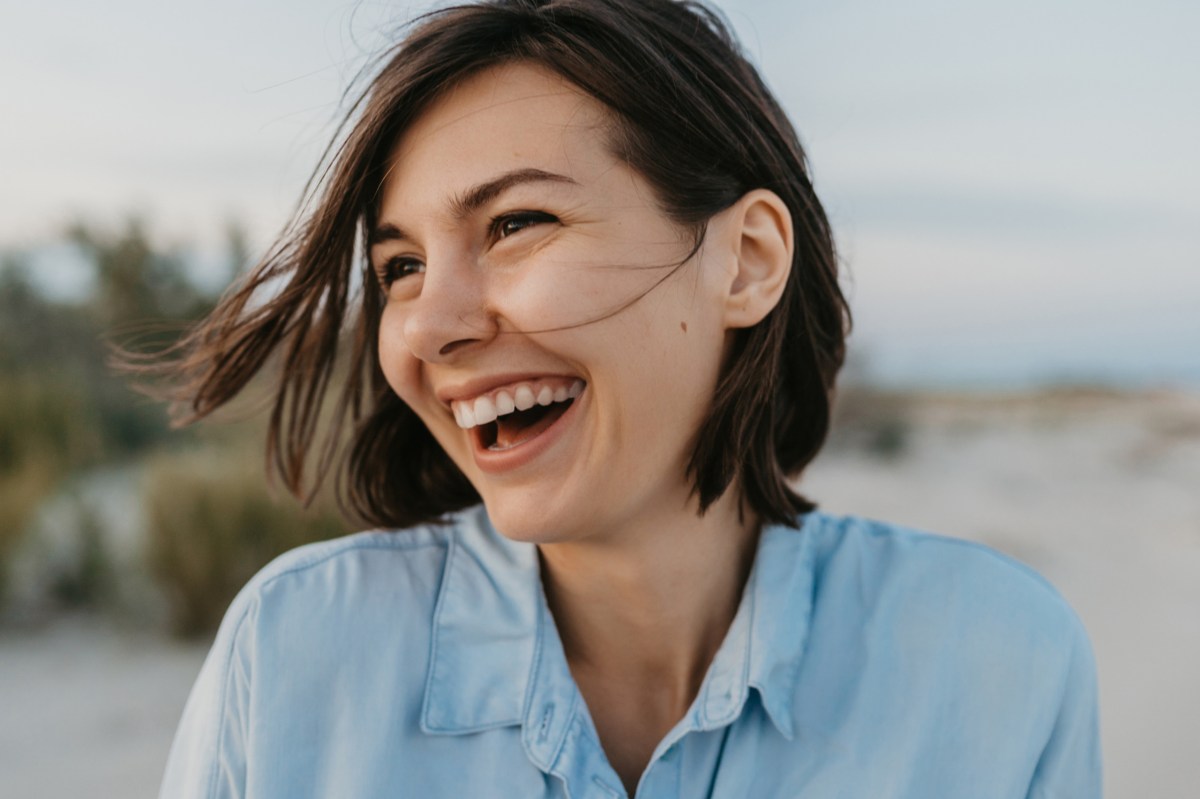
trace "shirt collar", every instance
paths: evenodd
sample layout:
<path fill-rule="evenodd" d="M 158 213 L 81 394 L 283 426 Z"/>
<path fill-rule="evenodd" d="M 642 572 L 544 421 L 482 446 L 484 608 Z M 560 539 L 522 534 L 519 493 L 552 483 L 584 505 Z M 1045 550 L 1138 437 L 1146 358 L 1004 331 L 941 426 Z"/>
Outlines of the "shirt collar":
<path fill-rule="evenodd" d="M 797 710 L 793 703 L 802 658 L 808 638 L 813 609 L 816 527 L 822 523 L 823 515 L 812 511 L 801 519 L 799 529 L 780 525 L 768 526 L 762 533 L 747 593 L 751 597 L 753 614 L 748 645 L 748 683 L 759 691 L 765 709 L 781 733 L 790 741 L 794 736 Z"/>
<path fill-rule="evenodd" d="M 430 734 L 461 734 L 502 726 L 523 725 L 525 742 L 534 760 L 549 771 L 568 732 L 578 723 L 577 704 L 582 701 L 574 687 L 542 588 L 535 545 L 512 541 L 495 532 L 481 506 L 456 518 L 434 614 L 430 661 L 421 720 L 422 730 Z M 733 623 L 713 661 L 693 709 L 690 727 L 709 730 L 732 722 L 741 712 L 751 686 L 758 691 L 764 708 L 779 732 L 791 740 L 795 730 L 795 684 L 812 614 L 813 570 L 812 529 L 823 517 L 815 511 L 803 517 L 800 530 L 782 525 L 767 526 L 760 535 L 755 560 Z"/>
<path fill-rule="evenodd" d="M 570 733 L 582 744 L 595 740 L 594 727 L 589 736 L 584 728 L 588 715 L 576 712 L 582 699 L 573 681 L 541 585 L 537 551 L 533 544 L 513 542 L 495 532 L 481 507 L 458 517 L 453 529 L 434 616 L 429 669 L 420 726 L 428 734 L 455 735 L 520 724 L 523 744 L 533 763 L 575 785 L 587 773 L 600 774 L 604 755 L 598 746 L 563 747 Z M 605 786 L 613 796 L 621 795 L 613 786 Z"/>
<path fill-rule="evenodd" d="M 459 734 L 521 723 L 524 695 L 534 657 L 541 589 L 536 546 L 512 541 L 496 533 L 481 506 L 455 517 L 434 615 L 429 666 L 421 722 L 423 732 L 435 734 Z"/>

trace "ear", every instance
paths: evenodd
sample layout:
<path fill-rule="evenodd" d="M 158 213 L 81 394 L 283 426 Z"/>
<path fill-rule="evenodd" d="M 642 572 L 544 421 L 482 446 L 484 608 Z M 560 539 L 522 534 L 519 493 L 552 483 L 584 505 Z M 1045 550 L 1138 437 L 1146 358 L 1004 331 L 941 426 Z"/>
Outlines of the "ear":
<path fill-rule="evenodd" d="M 778 304 L 791 271 L 794 249 L 793 227 L 789 209 L 778 195 L 766 189 L 756 189 L 743 196 L 729 211 L 726 232 L 733 251 L 735 272 L 726 297 L 725 322 L 727 329 L 750 327 L 758 323 Z"/>

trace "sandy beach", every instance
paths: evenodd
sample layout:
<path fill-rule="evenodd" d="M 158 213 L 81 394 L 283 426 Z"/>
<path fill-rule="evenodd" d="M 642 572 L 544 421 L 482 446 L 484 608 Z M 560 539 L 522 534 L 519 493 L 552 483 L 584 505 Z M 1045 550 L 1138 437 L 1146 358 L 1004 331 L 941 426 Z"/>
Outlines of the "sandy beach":
<path fill-rule="evenodd" d="M 52 799 L 72 797 L 125 798 L 154 797 L 178 717 L 207 647 L 203 644 L 182 644 L 157 635 L 120 629 L 107 620 L 83 617 L 61 619 L 35 632 L 6 630 L 0 633 L 0 797 Z"/>
<path fill-rule="evenodd" d="M 1111 799 L 1189 799 L 1200 781 L 1200 561 L 1200 396 L 1168 392 L 1125 394 L 1090 391 L 1061 391 L 999 397 L 932 395 L 891 399 L 858 419 L 849 414 L 829 447 L 800 485 L 827 510 L 865 515 L 983 542 L 1032 565 L 1056 585 L 1081 616 L 1091 635 L 1099 666 L 1107 796 Z M 29 629 L 0 628 L 0 794 L 16 797 L 133 797 L 154 795 L 175 725 L 206 645 L 183 644 L 106 619 L 74 616 Z"/>

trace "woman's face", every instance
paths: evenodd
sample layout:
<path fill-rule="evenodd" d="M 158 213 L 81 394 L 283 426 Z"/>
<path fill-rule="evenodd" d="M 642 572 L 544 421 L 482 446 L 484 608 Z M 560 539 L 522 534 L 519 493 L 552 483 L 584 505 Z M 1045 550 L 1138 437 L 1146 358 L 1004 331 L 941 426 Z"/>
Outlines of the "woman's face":
<path fill-rule="evenodd" d="M 611 122 L 598 102 L 561 78 L 535 66 L 516 64 L 490 69 L 461 83 L 429 108 L 405 134 L 393 152 L 371 251 L 372 263 L 386 286 L 387 300 L 380 325 L 380 365 L 390 385 L 421 419 L 479 492 L 497 529 L 514 539 L 546 542 L 601 535 L 648 513 L 676 512 L 687 505 L 691 487 L 684 471 L 697 431 L 713 397 L 727 335 L 722 316 L 723 302 L 737 265 L 721 234 L 722 214 L 713 219 L 704 250 L 679 270 L 671 271 L 690 251 L 693 239 L 661 213 L 649 183 L 610 153 L 606 133 Z"/>

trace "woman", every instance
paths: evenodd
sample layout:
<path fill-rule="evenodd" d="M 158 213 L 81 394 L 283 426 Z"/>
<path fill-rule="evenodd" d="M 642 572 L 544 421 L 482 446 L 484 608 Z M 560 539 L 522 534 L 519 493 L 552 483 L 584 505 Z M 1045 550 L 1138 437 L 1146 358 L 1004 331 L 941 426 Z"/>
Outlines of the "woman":
<path fill-rule="evenodd" d="M 668 0 L 496 0 L 422 17 L 371 83 L 358 116 L 284 243 L 184 342 L 176 368 L 193 417 L 204 416 L 234 396 L 272 358 L 282 358 L 270 447 L 289 487 L 301 492 L 318 411 L 339 351 L 351 359 L 339 410 L 357 424 L 346 462 L 346 493 L 355 511 L 383 529 L 303 548 L 268 565 L 233 602 L 187 706 L 162 789 L 163 797 L 1086 797 L 1099 795 L 1094 670 L 1086 637 L 1072 611 L 1038 576 L 986 549 L 861 520 L 823 515 L 788 485 L 822 445 L 848 320 L 828 226 L 791 125 L 720 21 L 702 7 Z"/>

